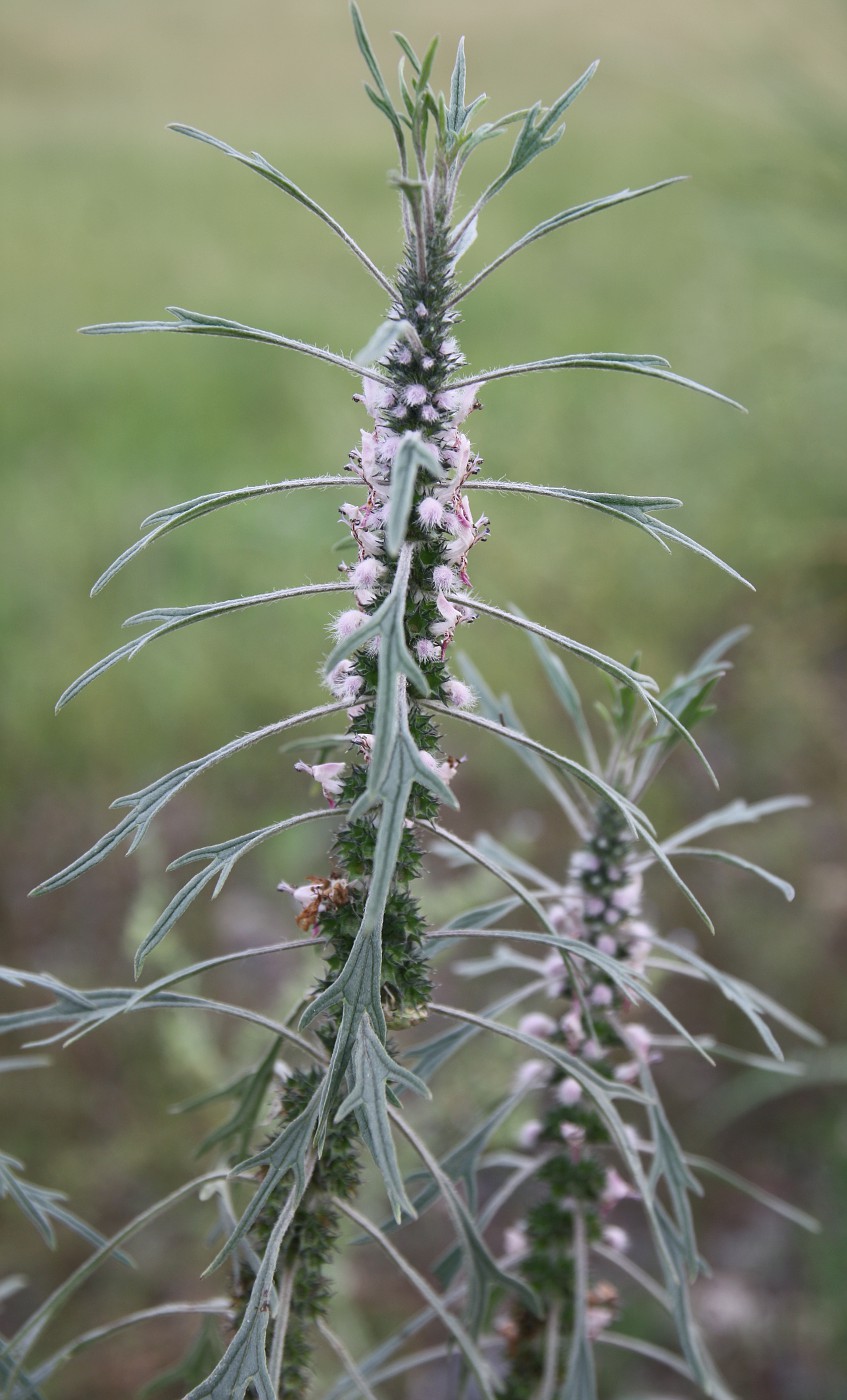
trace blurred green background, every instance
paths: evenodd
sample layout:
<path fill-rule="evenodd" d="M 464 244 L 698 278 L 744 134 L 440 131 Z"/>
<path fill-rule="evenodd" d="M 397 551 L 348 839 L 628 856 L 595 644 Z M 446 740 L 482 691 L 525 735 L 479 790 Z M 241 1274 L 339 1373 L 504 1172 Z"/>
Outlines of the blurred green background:
<path fill-rule="evenodd" d="M 262 153 L 334 212 L 385 269 L 399 257 L 398 212 L 384 175 L 393 158 L 388 131 L 367 100 L 343 0 L 145 0 L 8 0 L 0 15 L 3 546 L 0 627 L 3 650 L 3 960 L 85 985 L 129 982 L 132 943 L 171 889 L 155 873 L 166 857 L 295 810 L 302 797 L 289 757 L 260 749 L 170 807 L 145 862 L 111 861 L 63 893 L 28 903 L 25 891 L 105 830 L 107 802 L 188 758 L 318 698 L 325 608 L 309 601 L 192 629 L 110 673 L 56 720 L 51 703 L 71 678 L 119 643 L 121 619 L 153 604 L 199 602 L 333 576 L 336 495 L 310 495 L 235 508 L 162 542 L 92 603 L 86 591 L 151 510 L 208 490 L 340 467 L 364 422 L 342 372 L 262 347 L 168 337 L 88 341 L 73 335 L 81 323 L 157 316 L 173 302 L 353 353 L 384 312 L 379 291 L 337 241 L 295 204 L 233 164 L 162 130 L 180 120 Z M 845 633 L 845 9 L 840 0 L 593 3 L 589 0 L 437 0 L 417 5 L 366 0 L 365 17 L 379 54 L 393 67 L 389 30 L 400 26 L 417 45 L 441 32 L 443 85 L 459 34 L 467 34 L 471 91 L 488 90 L 494 114 L 559 93 L 598 55 L 601 71 L 571 112 L 566 139 L 490 207 L 465 269 L 472 272 L 538 221 L 567 205 L 683 172 L 693 181 L 554 235 L 510 263 L 466 302 L 462 342 L 473 367 L 583 350 L 651 351 L 748 405 L 749 417 L 665 385 L 609 375 L 536 376 L 489 386 L 471 428 L 491 475 L 683 497 L 686 509 L 672 519 L 755 581 L 755 595 L 681 549 L 668 557 L 637 532 L 564 506 L 489 501 L 493 538 L 472 560 L 481 596 L 518 603 L 544 621 L 666 679 L 723 629 L 752 624 L 705 740 L 727 799 L 808 791 L 815 806 L 737 835 L 734 849 L 776 868 L 799 887 L 793 906 L 729 872 L 693 872 L 719 927 L 713 957 L 789 1003 L 837 1044 L 844 1037 L 847 885 L 843 856 Z M 805 1238 L 715 1186 L 702 1213 L 703 1243 L 716 1275 L 703 1291 L 703 1314 L 732 1381 L 749 1400 L 837 1400 L 847 1368 L 847 1116 L 835 1055 L 818 1067 L 834 1084 L 804 1089 L 734 1120 L 724 1080 L 681 1061 L 666 1076 L 685 1139 L 821 1216 L 823 1235 Z M 23 1155 L 35 1180 L 66 1187 L 81 1212 L 106 1229 L 184 1178 L 199 1131 L 164 1110 L 246 1064 L 260 1042 L 211 1026 L 138 1019 L 54 1056 L 51 1069 L 4 1077 L 3 1147 Z M 321 869 L 321 840 L 310 834 L 245 865 L 212 913 L 203 905 L 156 966 L 292 932 L 273 885 Z M 106 1279 L 83 1298 L 75 1322 L 88 1326 L 126 1297 L 134 1307 L 197 1290 L 205 1244 L 182 1219 L 141 1249 L 141 1281 Z M 495 768 L 487 745 L 465 742 L 460 825 L 528 843 L 541 797 L 519 766 Z M 474 659 L 550 742 L 569 742 L 524 643 L 481 620 L 465 642 Z M 118 1344 L 70 1373 L 58 1396 L 116 1400 L 174 1355 L 174 1330 Z M 51 1257 L 4 1204 L 2 1267 L 25 1271 L 32 1287 L 7 1307 L 16 1316 L 82 1254 L 72 1243 Z M 700 771 L 678 758 L 649 809 L 662 824 L 692 818 L 712 800 Z M 693 1027 L 750 1042 L 725 1008 L 682 989 L 675 1003 Z M 447 1118 L 489 1100 L 485 1077 L 443 1089 Z M 227 995 L 274 1002 L 266 970 L 231 978 Z M 688 922 L 687 911 L 658 881 L 650 896 L 667 928 Z M 539 842 L 550 868 L 562 868 L 565 835 L 549 822 Z M 468 175 L 471 192 L 505 155 L 491 142 Z M 670 1396 L 666 1376 L 648 1393 Z"/>

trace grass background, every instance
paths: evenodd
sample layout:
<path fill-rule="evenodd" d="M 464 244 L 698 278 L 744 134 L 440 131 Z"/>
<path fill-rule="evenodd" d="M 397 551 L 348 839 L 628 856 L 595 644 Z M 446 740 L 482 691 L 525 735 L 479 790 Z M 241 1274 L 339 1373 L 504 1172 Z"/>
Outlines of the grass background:
<path fill-rule="evenodd" d="M 324 612 L 318 601 L 194 628 L 112 672 L 56 720 L 51 701 L 76 673 L 118 644 L 122 617 L 154 604 L 198 602 L 332 576 L 335 496 L 304 496 L 230 510 L 162 543 L 91 603 L 86 590 L 150 510 L 209 490 L 341 466 L 363 422 L 341 372 L 258 347 L 176 338 L 81 341 L 73 328 L 100 320 L 156 317 L 169 302 L 234 318 L 352 353 L 383 313 L 380 291 L 334 239 L 299 207 L 233 164 L 162 131 L 167 120 L 185 121 L 266 156 L 335 213 L 386 269 L 399 257 L 398 212 L 385 178 L 391 139 L 361 91 L 362 75 L 342 0 L 145 0 L 10 0 L 0 17 L 0 162 L 3 196 L 2 450 L 4 538 L 0 621 L 3 654 L 2 919 L 6 961 L 87 983 L 127 982 L 132 940 L 169 889 L 155 873 L 162 858 L 294 810 L 302 798 L 287 757 L 260 751 L 174 804 L 143 862 L 113 860 L 58 896 L 27 903 L 26 890 L 100 834 L 109 800 L 192 756 L 317 698 Z M 492 500 L 493 540 L 472 559 L 481 596 L 515 601 L 542 620 L 666 679 L 723 629 L 752 624 L 706 739 L 726 797 L 809 791 L 815 807 L 739 835 L 736 850 L 773 865 L 799 886 L 794 906 L 730 873 L 698 872 L 698 889 L 717 917 L 719 963 L 768 987 L 837 1043 L 843 1035 L 847 875 L 843 863 L 845 650 L 844 379 L 844 6 L 834 0 L 674 3 L 435 0 L 424 5 L 368 0 L 364 17 L 387 64 L 393 26 L 419 44 L 441 31 L 443 84 L 459 33 L 467 34 L 471 91 L 488 90 L 494 113 L 556 95 L 599 54 L 601 71 L 571 112 L 566 139 L 488 209 L 468 275 L 541 218 L 580 201 L 682 172 L 692 181 L 552 236 L 506 266 L 465 303 L 464 348 L 473 367 L 599 348 L 667 354 L 675 369 L 743 400 L 749 417 L 667 386 L 610 375 L 537 376 L 490 386 L 472 428 L 490 474 L 683 497 L 678 523 L 754 580 L 755 596 L 680 549 L 669 558 L 636 532 L 579 511 Z M 820 1214 L 827 1228 L 809 1240 L 715 1188 L 703 1212 L 704 1248 L 717 1270 L 702 1305 L 729 1374 L 749 1400 L 837 1400 L 847 1362 L 844 1284 L 847 1124 L 840 1087 L 809 1088 L 729 1123 L 729 1089 L 682 1064 L 667 1074 L 686 1139 Z M 189 1134 L 163 1107 L 229 1074 L 258 1044 L 215 1026 L 119 1026 L 54 1058 L 51 1070 L 5 1077 L 4 1148 L 21 1152 L 35 1180 L 66 1185 L 79 1209 L 107 1227 L 185 1176 Z M 321 867 L 320 841 L 304 835 L 244 869 L 216 910 L 200 909 L 158 963 L 291 931 L 272 886 Z M 467 743 L 461 826 L 528 843 L 542 802 L 521 768 L 495 767 L 487 746 Z M 111 1278 L 85 1296 L 74 1320 L 87 1326 L 125 1296 L 135 1306 L 191 1289 L 204 1246 L 190 1220 L 141 1248 L 142 1283 Z M 508 686 L 543 738 L 564 743 L 560 719 L 522 642 L 481 620 L 465 644 L 494 685 Z M 173 1331 L 124 1343 L 70 1372 L 61 1397 L 123 1395 L 175 1348 Z M 79 1256 L 72 1245 L 49 1257 L 3 1205 L 3 1263 L 32 1277 L 26 1305 Z M 650 809 L 661 823 L 691 818 L 711 800 L 697 767 L 680 758 Z M 490 1093 L 483 1064 L 443 1094 L 444 1133 Z M 677 1003 L 695 1028 L 741 1034 L 726 1011 L 680 993 Z M 658 882 L 651 896 L 667 927 L 687 922 L 686 911 Z M 539 841 L 545 860 L 561 869 L 565 836 L 549 821 Z M 270 996 L 266 976 L 244 972 L 228 993 Z M 471 191 L 504 155 L 492 142 L 469 177 Z M 367 1279 L 345 1279 L 373 1331 Z M 633 1371 L 613 1393 L 635 1396 Z M 669 1397 L 666 1376 L 648 1393 Z"/>

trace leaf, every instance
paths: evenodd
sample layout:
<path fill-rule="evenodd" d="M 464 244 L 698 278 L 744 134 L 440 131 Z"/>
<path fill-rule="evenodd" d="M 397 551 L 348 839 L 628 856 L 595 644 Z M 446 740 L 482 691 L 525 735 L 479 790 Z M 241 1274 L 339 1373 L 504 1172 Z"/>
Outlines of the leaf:
<path fill-rule="evenodd" d="M 788 882 L 755 863 L 729 852 L 695 847 L 674 845 L 674 856 L 693 857 L 712 860 L 729 864 L 757 876 L 780 891 L 788 902 L 794 901 L 795 893 L 794 887 Z"/>
<path fill-rule="evenodd" d="M 424 1299 L 455 1340 L 477 1380 L 483 1400 L 495 1400 L 490 1367 L 463 1326 L 447 1309 L 442 1301 L 423 1277 L 396 1248 L 388 1236 L 373 1222 L 353 1208 L 349 1203 L 336 1198 L 335 1203 L 338 1209 L 369 1235 L 391 1259 Z"/>
<path fill-rule="evenodd" d="M 461 936 L 469 938 L 488 938 L 495 940 L 533 942 L 557 949 L 568 963 L 584 961 L 596 967 L 612 981 L 634 1005 L 643 999 L 682 1036 L 688 1046 L 694 1049 L 710 1063 L 714 1063 L 703 1040 L 692 1036 L 666 1005 L 653 994 L 642 978 L 630 970 L 623 961 L 604 953 L 589 943 L 565 937 L 554 930 L 542 933 L 510 929 L 462 929 Z M 448 936 L 445 929 L 438 934 L 442 939 Z"/>
<path fill-rule="evenodd" d="M 422 1080 L 429 1081 L 437 1070 L 469 1041 L 479 1034 L 484 1027 L 474 1023 L 464 1024 L 433 1037 L 411 1048 L 408 1053 L 416 1060 L 416 1068 Z M 493 1017 L 523 1001 L 540 988 L 535 984 L 528 987 L 517 988 L 484 1009 L 484 1015 Z"/>
<path fill-rule="evenodd" d="M 292 197 L 320 219 L 335 232 L 362 263 L 384 290 L 393 296 L 394 290 L 390 282 L 340 224 L 320 206 L 259 154 L 254 152 L 249 155 L 242 153 L 226 143 L 195 128 L 177 123 L 170 123 L 168 129 L 209 145 L 240 162 Z"/>
<path fill-rule="evenodd" d="M 581 841 L 587 839 L 590 830 L 578 803 L 585 797 L 573 774 L 562 768 L 573 789 L 573 796 L 551 771 L 549 760 L 525 744 L 505 741 L 551 795 L 565 814 Z M 525 736 L 526 732 L 508 696 L 496 697 L 476 668 L 466 655 L 460 654 L 461 670 L 477 696 L 482 715 L 496 724 L 505 723 L 508 728 Z"/>
<path fill-rule="evenodd" d="M 560 499 L 592 509 L 635 526 L 645 532 L 670 553 L 666 539 L 671 539 L 705 558 L 746 586 L 753 589 L 753 585 L 732 567 L 701 544 L 655 517 L 651 512 L 679 508 L 683 503 L 675 498 L 663 497 L 643 497 L 604 492 L 585 492 L 570 488 L 504 480 L 477 479 L 466 483 L 467 489 L 491 490 Z"/>
<path fill-rule="evenodd" d="M 618 1348 L 665 1366 L 687 1379 L 696 1380 L 693 1372 L 683 1359 L 667 1349 L 641 1339 L 616 1332 L 603 1331 L 597 1339 L 598 1343 Z"/>
<path fill-rule="evenodd" d="M 680 845 L 687 845 L 692 840 L 722 827 L 755 823 L 763 817 L 784 811 L 809 806 L 809 799 L 803 796 L 782 796 L 751 804 L 741 799 L 736 799 L 725 806 L 702 817 L 661 843 L 669 854 L 675 852 Z"/>
<path fill-rule="evenodd" d="M 739 403 L 724 395 L 697 382 L 672 373 L 665 359 L 650 355 L 630 355 L 601 352 L 593 352 L 546 359 L 503 367 L 452 382 L 449 387 L 456 389 L 529 372 L 563 369 L 582 368 L 631 373 L 664 380 L 719 400 L 746 413 L 746 409 Z"/>
<path fill-rule="evenodd" d="M 247 1153 L 250 1139 L 256 1127 L 272 1081 L 281 1042 L 277 1038 L 271 1044 L 267 1053 L 257 1065 L 222 1090 L 216 1090 L 209 1096 L 201 1096 L 204 1103 L 216 1098 L 225 1097 L 235 1099 L 235 1106 L 229 1118 L 205 1137 L 195 1150 L 196 1157 L 231 1139 L 237 1140 L 233 1150 L 243 1156 Z"/>
<path fill-rule="evenodd" d="M 666 179 L 638 189 L 624 189 L 614 194 L 572 207 L 543 221 L 514 243 L 471 279 L 452 299 L 451 305 L 459 302 L 480 284 L 490 274 L 515 254 L 547 234 L 596 213 L 661 189 L 687 179 L 684 175 Z"/>
<path fill-rule="evenodd" d="M 277 1390 L 268 1372 L 266 1356 L 266 1337 L 275 1297 L 274 1278 L 282 1243 L 295 1214 L 301 1194 L 294 1188 L 277 1220 L 269 1239 L 238 1329 L 221 1359 L 207 1378 L 190 1392 L 185 1400 L 243 1400 L 252 1384 L 257 1400 L 277 1400 Z"/>
<path fill-rule="evenodd" d="M 152 543 L 171 531 L 204 515 L 231 504 L 289 490 L 308 487 L 350 486 L 350 475 L 327 474 L 247 487 L 203 495 L 153 513 L 142 522 L 141 529 L 148 532 L 128 547 L 101 575 L 91 589 L 91 596 L 95 596 L 127 564 Z"/>
<path fill-rule="evenodd" d="M 700 916 L 709 931 L 714 934 L 714 926 L 708 914 L 692 891 L 678 873 L 662 848 L 649 832 L 640 827 L 639 833 L 641 838 L 653 853 L 673 882 Z"/>
<path fill-rule="evenodd" d="M 63 692 L 55 707 L 57 712 L 73 699 L 94 679 L 103 674 L 122 659 L 131 659 L 151 641 L 199 621 L 229 614 L 266 603 L 326 593 L 350 592 L 350 585 L 341 581 L 321 584 L 312 584 L 208 604 L 179 607 L 163 607 L 136 614 L 125 621 L 124 626 L 142 625 L 153 620 L 161 624 L 139 638 L 123 645 L 88 669 Z"/>
<path fill-rule="evenodd" d="M 168 1211 L 172 1207 L 213 1181 L 220 1181 L 225 1173 L 212 1171 L 190 1181 L 143 1211 L 103 1244 L 67 1277 L 27 1319 L 12 1338 L 0 1341 L 0 1374 L 2 1374 L 3 1358 L 14 1357 L 16 1374 L 49 1321 L 55 1317 L 68 1301 L 108 1258 L 119 1257 L 120 1247 L 152 1221 Z"/>
<path fill-rule="evenodd" d="M 388 384 L 389 380 L 371 368 L 360 365 L 325 349 L 231 320 L 177 307 L 167 307 L 168 312 L 176 319 L 172 321 L 147 321 L 104 323 L 80 328 L 80 333 L 91 335 L 160 332 L 175 332 L 251 340 L 293 350 L 338 366 L 359 377 L 369 378 L 379 383 Z"/>
<path fill-rule="evenodd" d="M 463 710 L 445 706 L 436 701 L 426 701 L 426 708 L 448 715 L 452 718 L 486 729 L 512 744 L 524 747 L 564 770 L 585 786 L 607 801 L 619 811 L 629 826 L 642 830 L 649 825 L 647 818 L 614 788 L 582 765 L 531 739 L 521 731 Z"/>
<path fill-rule="evenodd" d="M 668 970 L 680 975 L 698 978 L 710 982 L 718 988 L 727 1000 L 738 1007 L 752 1024 L 771 1053 L 778 1061 L 784 1058 L 782 1050 L 761 1014 L 762 1000 L 760 995 L 738 979 L 722 972 L 681 944 L 655 937 L 651 941 L 655 946 L 666 949 L 679 961 L 676 965 L 666 965 Z"/>
<path fill-rule="evenodd" d="M 40 1363 L 34 1374 L 34 1378 L 40 1385 L 75 1356 L 98 1342 L 143 1322 L 171 1317 L 181 1317 L 193 1315 L 220 1316 L 231 1312 L 230 1299 L 219 1298 L 201 1302 L 184 1302 L 164 1304 L 144 1309 L 118 1318 L 111 1322 L 82 1334 L 66 1344 L 45 1362 Z"/>
<path fill-rule="evenodd" d="M 450 601 L 519 627 L 553 642 L 592 664 L 622 684 L 635 690 L 650 713 L 652 713 L 652 699 L 647 691 L 659 689 L 656 683 L 651 677 L 637 672 L 599 651 L 531 621 L 518 613 L 511 613 L 491 605 L 480 602 L 477 598 L 447 593 L 446 598 Z"/>
<path fill-rule="evenodd" d="M 557 130 L 553 130 L 566 110 L 585 87 L 596 71 L 599 64 L 595 61 L 575 83 L 548 109 L 543 109 L 539 102 L 527 113 L 517 138 L 508 164 L 502 173 L 486 190 L 478 202 L 478 208 L 487 203 L 517 174 L 528 166 L 539 154 L 555 145 L 564 133 L 564 124 Z"/>
<path fill-rule="evenodd" d="M 208 1274 L 216 1270 L 251 1228 L 289 1172 L 293 1178 L 291 1198 L 299 1202 L 307 1186 L 312 1170 L 311 1154 L 319 1112 L 322 1085 L 318 1085 L 309 1102 L 299 1115 L 287 1122 L 274 1140 L 267 1146 L 238 1165 L 231 1173 L 233 1178 L 260 1168 L 265 1170 L 261 1183 L 225 1244 L 204 1272 Z"/>
<path fill-rule="evenodd" d="M 686 1163 L 696 1170 L 704 1171 L 739 1190 L 770 1210 L 811 1233 L 820 1233 L 821 1223 L 805 1212 L 760 1187 L 720 1164 L 699 1155 L 686 1154 Z"/>
<path fill-rule="evenodd" d="M 350 10 L 357 44 L 377 87 L 378 95 L 366 88 L 376 105 L 387 117 L 392 126 L 401 156 L 404 151 L 404 139 L 399 117 L 394 108 L 387 88 L 378 65 L 361 17 L 358 5 L 352 0 Z"/>
<path fill-rule="evenodd" d="M 403 433 L 392 465 L 386 527 L 386 550 L 393 559 L 397 556 L 405 540 L 419 470 L 423 469 L 438 481 L 444 477 L 444 470 L 436 450 L 415 431 Z"/>
<path fill-rule="evenodd" d="M 205 886 L 215 880 L 214 899 L 218 896 L 237 862 L 268 839 L 284 831 L 304 823 L 338 815 L 338 809 L 319 809 L 291 817 L 217 844 L 190 851 L 179 857 L 168 866 L 169 870 L 197 861 L 207 861 L 206 868 L 193 875 L 171 900 L 141 944 L 135 956 L 135 974 L 139 975 L 146 959 L 183 915 Z"/>
<path fill-rule="evenodd" d="M 343 702 L 334 703 L 305 711 L 239 737 L 201 757 L 179 766 L 137 792 L 118 798 L 111 804 L 112 808 L 129 807 L 129 812 L 116 827 L 98 840 L 93 847 L 55 875 L 44 881 L 32 891 L 33 896 L 62 887 L 104 859 L 124 841 L 132 837 L 128 854 L 134 851 L 146 833 L 151 822 L 177 793 L 196 777 L 222 760 L 263 740 L 305 722 L 345 708 Z"/>
<path fill-rule="evenodd" d="M 23 1164 L 0 1151 L 0 1199 L 7 1197 L 13 1201 L 52 1250 L 56 1245 L 54 1222 L 61 1223 L 85 1240 L 98 1247 L 104 1244 L 104 1237 L 66 1207 L 64 1193 L 35 1185 L 19 1176 Z M 124 1255 L 123 1262 L 129 1262 Z"/>
<path fill-rule="evenodd" d="M 525 1307 L 538 1314 L 538 1301 L 532 1291 L 521 1281 L 504 1272 L 493 1258 L 468 1208 L 457 1192 L 450 1177 L 418 1136 L 395 1111 L 392 1116 L 415 1149 L 429 1172 L 446 1205 L 456 1232 L 467 1275 L 468 1285 L 467 1323 L 471 1336 L 477 1338 L 487 1315 L 491 1291 L 504 1290 L 519 1297 Z"/>
<path fill-rule="evenodd" d="M 404 319 L 389 319 L 382 322 L 363 348 L 356 353 L 356 361 L 367 365 L 371 365 L 382 359 L 396 342 L 401 339 L 406 339 L 420 348 L 421 342 L 417 332 L 410 322 Z"/>
<path fill-rule="evenodd" d="M 395 1062 L 374 1032 L 369 1016 L 365 1011 L 359 1021 L 348 1070 L 348 1080 L 353 1081 L 350 1091 L 337 1110 L 334 1122 L 340 1122 L 354 1110 L 365 1142 L 381 1174 L 395 1218 L 398 1224 L 404 1212 L 411 1218 L 416 1218 L 416 1212 L 406 1193 L 396 1156 L 388 1115 L 386 1091 L 391 1080 L 427 1098 L 432 1096 L 425 1083 L 416 1075 Z"/>

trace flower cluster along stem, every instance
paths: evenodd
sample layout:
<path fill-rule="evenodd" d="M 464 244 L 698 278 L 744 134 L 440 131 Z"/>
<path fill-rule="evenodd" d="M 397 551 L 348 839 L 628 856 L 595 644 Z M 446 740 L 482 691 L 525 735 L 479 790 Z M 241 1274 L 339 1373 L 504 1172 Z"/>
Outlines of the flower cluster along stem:
<path fill-rule="evenodd" d="M 544 1157 L 535 1178 L 541 1189 L 522 1222 L 506 1232 L 507 1251 L 541 1301 L 541 1318 L 519 1303 L 499 1322 L 508 1355 L 508 1377 L 502 1400 L 531 1400 L 545 1372 L 545 1318 L 556 1308 L 563 1336 L 571 1330 L 575 1314 L 576 1265 L 573 1257 L 576 1212 L 583 1219 L 587 1244 L 601 1242 L 621 1253 L 629 1247 L 626 1232 L 608 1220 L 618 1202 L 637 1193 L 604 1158 L 609 1132 L 577 1079 L 558 1067 L 550 1071 L 542 1061 L 530 1061 L 520 1070 L 544 1088 L 542 1114 L 522 1126 L 520 1146 Z M 630 839 L 619 811 L 603 803 L 595 813 L 592 834 L 570 860 L 569 878 L 560 898 L 549 910 L 551 921 L 571 938 L 577 938 L 636 971 L 641 969 L 649 947 L 649 929 L 640 919 L 641 876 L 629 868 Z M 520 1028 L 580 1057 L 604 1078 L 627 1082 L 638 1077 L 641 1061 L 649 1057 L 650 1035 L 644 1027 L 625 1022 L 631 1004 L 603 969 L 583 960 L 579 961 L 582 1004 L 558 951 L 548 959 L 551 995 L 557 1003 L 551 1014 L 533 1011 L 523 1018 Z M 584 1302 L 589 1337 L 594 1338 L 615 1319 L 617 1296 L 614 1286 L 601 1280 L 592 1285 Z M 567 1369 L 567 1348 L 559 1365 Z"/>
<path fill-rule="evenodd" d="M 339 568 L 353 587 L 354 606 L 337 615 L 331 627 L 338 642 L 352 636 L 391 594 L 399 565 L 387 547 L 386 524 L 394 489 L 394 463 L 404 435 L 415 433 L 438 460 L 439 474 L 416 477 L 405 534 L 411 557 L 403 625 L 405 645 L 426 679 L 430 697 L 463 709 L 476 703 L 470 688 L 450 673 L 445 657 L 457 625 L 474 617 L 472 611 L 447 599 L 468 586 L 467 555 L 474 544 L 488 535 L 487 518 L 473 520 L 463 487 L 480 465 L 459 425 L 476 404 L 474 389 L 450 390 L 449 381 L 464 362 L 452 331 L 459 314 L 450 305 L 454 290 L 445 207 L 435 206 L 422 249 L 413 235 L 396 279 L 396 297 L 388 319 L 403 330 L 379 362 L 386 386 L 365 379 L 360 400 L 374 421 L 372 430 L 362 432 L 360 446 L 350 454 L 351 479 L 367 489 L 364 504 L 344 504 L 340 511 L 356 549 L 356 562 Z M 425 1018 L 431 994 L 423 914 L 410 886 L 421 872 L 422 850 L 410 820 L 433 821 L 440 801 L 422 782 L 413 783 L 406 808 L 406 821 L 381 922 L 381 1002 L 387 1028 L 396 1032 Z M 342 823 L 333 842 L 331 875 L 295 888 L 284 885 L 300 904 L 299 925 L 324 939 L 325 973 L 317 992 L 330 987 L 346 965 L 365 914 L 382 814 L 375 808 Z M 330 804 L 351 807 L 365 794 L 376 730 L 376 695 L 380 681 L 380 647 L 370 642 L 329 670 L 327 683 L 332 694 L 348 704 L 349 761 L 298 766 L 319 781 Z M 281 1393 L 300 1397 L 305 1380 L 309 1325 L 322 1308 L 327 1286 L 322 1280 L 334 1233 L 329 1229 L 322 1250 L 311 1249 L 308 1268 L 296 1267 L 284 1366 L 296 1369 L 303 1379 Z M 443 754 L 440 730 L 409 689 L 406 714 L 409 732 L 422 762 L 446 785 L 452 780 L 459 761 Z M 278 1274 L 301 1248 L 301 1213 L 306 1212 L 308 1233 L 317 1215 L 328 1218 L 322 1176 L 308 1188 Z M 338 1032 L 338 1016 L 330 1015 L 319 1027 L 319 1037 L 330 1052 Z M 287 1105 L 282 1125 L 303 1108 L 298 1097 Z M 344 1154 L 355 1155 L 350 1137 L 344 1137 Z M 346 1169 L 353 1190 L 356 1173 Z"/>

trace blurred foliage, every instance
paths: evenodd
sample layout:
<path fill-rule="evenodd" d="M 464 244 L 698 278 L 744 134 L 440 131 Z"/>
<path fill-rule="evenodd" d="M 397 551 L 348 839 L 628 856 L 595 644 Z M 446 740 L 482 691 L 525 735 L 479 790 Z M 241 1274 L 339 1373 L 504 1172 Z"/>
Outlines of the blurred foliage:
<path fill-rule="evenodd" d="M 318 694 L 323 604 L 301 602 L 196 628 L 113 671 L 56 721 L 51 702 L 72 676 L 117 644 L 121 618 L 153 603 L 190 603 L 333 576 L 336 493 L 238 507 L 161 543 L 91 604 L 86 590 L 149 511 L 208 490 L 341 466 L 363 423 L 342 373 L 261 347 L 171 340 L 80 341 L 73 328 L 99 320 L 155 316 L 171 301 L 352 352 L 381 319 L 380 295 L 346 252 L 289 200 L 213 154 L 162 131 L 167 120 L 188 121 L 269 158 L 334 212 L 386 268 L 399 256 L 398 213 L 384 173 L 392 158 L 380 119 L 364 97 L 343 0 L 145 1 L 13 0 L 0 15 L 0 153 L 5 314 L 0 342 L 4 541 L 0 621 L 6 682 L 0 695 L 4 740 L 2 913 L 5 961 L 47 968 L 78 983 L 130 980 L 125 927 L 159 896 L 145 867 L 116 861 L 60 895 L 27 905 L 26 890 L 98 834 L 110 798 Z M 489 474 L 683 497 L 680 524 L 755 581 L 756 597 L 680 549 L 669 558 L 636 532 L 564 506 L 492 500 L 493 539 L 473 566 L 481 597 L 511 589 L 514 601 L 549 623 L 666 679 L 722 629 L 753 623 L 706 739 L 727 797 L 810 791 L 816 807 L 743 835 L 741 848 L 799 885 L 793 907 L 722 869 L 700 874 L 698 888 L 718 921 L 717 960 L 759 981 L 837 1040 L 845 1023 L 844 717 L 847 536 L 844 511 L 844 7 L 836 0 L 616 4 L 434 0 L 422 9 L 369 0 L 365 18 L 382 54 L 398 21 L 416 42 L 439 28 L 448 52 L 467 33 L 471 85 L 496 95 L 498 109 L 555 93 L 599 54 L 604 61 L 558 149 L 487 210 L 467 275 L 542 218 L 572 203 L 683 172 L 693 181 L 557 234 L 508 264 L 466 303 L 462 342 L 473 367 L 580 350 L 651 351 L 749 405 L 749 419 L 666 386 L 603 375 L 540 376 L 489 386 L 471 428 Z M 711 1184 L 703 1241 L 717 1273 L 708 1315 L 738 1388 L 751 1400 L 836 1399 L 847 1359 L 842 1259 L 847 1215 L 847 1116 L 835 1090 L 823 1086 L 760 1108 L 722 1132 L 709 1150 L 827 1221 L 822 1239 L 807 1241 Z M 105 1229 L 185 1175 L 192 1137 L 163 1108 L 247 1064 L 258 1041 L 187 1024 L 176 1041 L 142 1017 L 54 1058 L 53 1069 L 6 1077 L 5 1147 L 25 1157 L 32 1179 L 68 1188 L 75 1208 Z M 210 778 L 163 823 L 162 848 L 171 854 L 294 809 L 293 757 L 265 750 Z M 244 871 L 211 917 L 199 910 L 182 936 L 210 952 L 290 923 L 270 892 L 281 875 L 299 878 L 322 865 L 320 838 L 304 833 Z M 461 823 L 527 840 L 539 795 L 521 769 L 491 771 L 485 741 L 468 743 Z M 527 644 L 479 621 L 467 647 L 494 686 L 510 685 L 524 717 L 553 739 L 558 721 Z M 124 1393 L 174 1356 L 173 1330 L 118 1343 L 73 1373 L 89 1400 Z M 143 1255 L 140 1280 L 119 1283 L 130 1305 L 149 1305 L 177 1286 L 192 1297 L 202 1247 L 182 1225 Z M 3 1216 L 5 1266 L 32 1272 L 33 1296 L 80 1255 L 78 1244 L 47 1260 L 16 1219 Z M 708 799 L 702 773 L 682 756 L 663 784 L 659 822 L 691 817 Z M 672 1070 L 692 1149 L 706 1149 L 698 1102 L 713 1084 L 703 1066 Z M 723 1009 L 679 996 L 694 1030 L 737 1031 Z M 486 1091 L 455 1083 L 441 1107 L 462 1116 Z M 87 1293 L 86 1326 L 113 1304 L 113 1279 Z M 764 1322 L 734 1331 L 725 1298 L 741 1297 Z M 666 927 L 688 916 L 656 881 Z M 109 1149 L 92 1180 L 85 1143 L 94 1135 Z M 547 860 L 562 865 L 555 822 L 540 837 Z M 344 1286 L 367 1304 L 373 1283 L 349 1278 Z M 237 973 L 268 998 L 265 973 Z M 500 154 L 482 151 L 479 181 Z"/>

